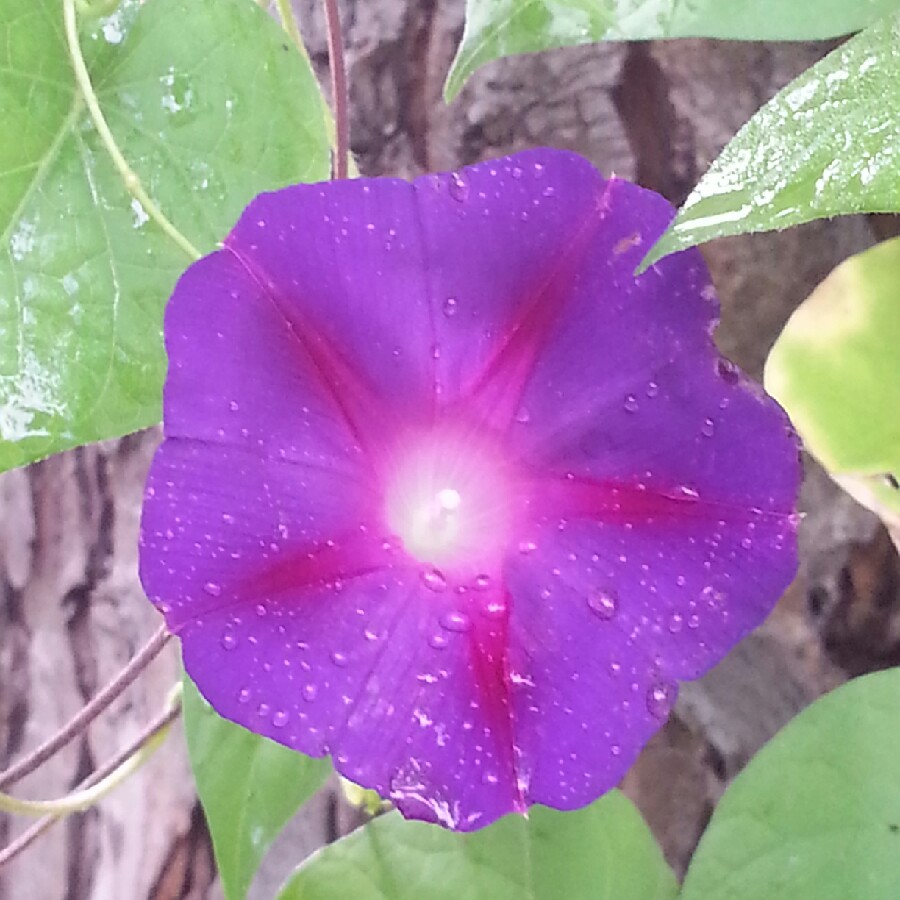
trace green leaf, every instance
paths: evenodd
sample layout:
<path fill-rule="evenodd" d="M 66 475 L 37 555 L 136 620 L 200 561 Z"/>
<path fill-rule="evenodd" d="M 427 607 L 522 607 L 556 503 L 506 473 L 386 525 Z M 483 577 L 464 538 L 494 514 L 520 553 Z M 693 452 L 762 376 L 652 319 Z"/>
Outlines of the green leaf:
<path fill-rule="evenodd" d="M 789 320 L 770 353 L 765 370 L 765 388 L 786 408 L 808 449 L 849 492 L 876 511 L 900 534 L 900 492 L 890 478 L 900 478 L 900 307 L 897 287 L 900 282 L 900 238 L 890 240 L 845 261 L 825 279 Z"/>
<path fill-rule="evenodd" d="M 159 421 L 165 360 L 161 336 L 162 310 L 178 276 L 191 260 L 130 195 L 100 139 L 76 87 L 64 34 L 61 0 L 4 0 L 0 6 L 0 105 L 5 117 L 0 153 L 0 469 L 20 465 L 70 446 L 133 431 Z M 213 249 L 254 194 L 295 181 L 327 178 L 330 154 L 320 94 L 308 64 L 290 47 L 278 26 L 250 0 L 128 0 L 111 16 L 84 24 L 80 38 L 96 92 L 115 139 L 149 194 L 177 229 L 202 252 Z"/>
<path fill-rule="evenodd" d="M 469 76 L 482 64 L 504 56 L 608 40 L 642 40 L 687 37 L 710 37 L 743 40 L 804 40 L 828 38 L 858 30 L 899 7 L 898 0 L 710 0 L 560 0 L 467 0 L 464 34 L 445 87 L 446 99 L 453 99 Z"/>
<path fill-rule="evenodd" d="M 900 668 L 858 678 L 815 703 L 794 720 L 755 757 L 724 794 L 693 858 L 680 900 L 887 900 L 896 900 L 900 876 L 900 696 Z"/>
<path fill-rule="evenodd" d="M 279 895 L 279 900 L 439 900 L 480 897 L 496 900 L 549 900 L 589 898 L 596 900 L 672 900 L 677 892 L 676 883 L 643 819 L 625 796 L 615 791 L 579 811 L 564 813 L 534 806 L 527 819 L 510 815 L 482 831 L 468 834 L 451 833 L 434 825 L 403 820 L 396 812 L 384 816 L 315 854 L 297 870 Z"/>
<path fill-rule="evenodd" d="M 644 264 L 653 262 L 669 253 L 723 236 L 784 228 L 825 217 L 864 212 L 900 211 L 900 56 L 895 52 L 900 38 L 900 13 L 882 20 L 842 45 L 782 90 L 748 122 L 722 152 L 688 198 L 669 229 L 651 251 Z"/>
<path fill-rule="evenodd" d="M 328 760 L 310 758 L 264 738 L 220 717 L 204 699 L 188 677 L 184 676 L 184 723 L 191 763 L 200 797 L 212 837 L 221 880 L 227 900 L 242 900 L 263 857 L 271 844 L 297 810 L 325 781 L 330 771 Z"/>

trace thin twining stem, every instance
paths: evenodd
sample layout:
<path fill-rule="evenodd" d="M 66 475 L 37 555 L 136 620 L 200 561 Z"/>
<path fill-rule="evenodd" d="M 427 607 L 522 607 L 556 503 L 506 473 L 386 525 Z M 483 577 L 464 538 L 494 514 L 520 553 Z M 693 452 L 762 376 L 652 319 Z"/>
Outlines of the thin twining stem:
<path fill-rule="evenodd" d="M 333 104 L 336 133 L 336 143 L 334 173 L 335 179 L 346 179 L 348 175 L 350 150 L 349 145 L 349 108 L 348 85 L 340 17 L 337 0 L 324 0 Z"/>
<path fill-rule="evenodd" d="M 128 688 L 161 651 L 171 636 L 165 626 L 161 626 L 148 642 L 121 671 L 118 675 L 97 694 L 58 732 L 24 758 L 0 774 L 0 791 L 4 791 L 12 784 L 32 772 L 80 733 L 117 698 Z"/>
<path fill-rule="evenodd" d="M 63 0 L 64 25 L 68 48 L 77 86 L 87 107 L 94 125 L 115 167 L 121 176 L 127 190 L 141 205 L 148 216 L 193 260 L 199 259 L 201 254 L 193 245 L 171 222 L 148 195 L 136 173 L 131 168 L 118 146 L 101 110 L 83 55 L 78 36 L 75 0 Z"/>
<path fill-rule="evenodd" d="M 24 799 L 0 792 L 0 811 L 16 815 L 38 817 L 48 815 L 55 817 L 61 817 L 87 810 L 139 769 L 161 744 L 167 734 L 165 729 L 152 735 L 115 769 L 92 785 L 76 790 L 60 798 L 51 800 L 34 800 Z"/>
<path fill-rule="evenodd" d="M 172 722 L 178 717 L 181 708 L 179 702 L 169 704 L 167 709 L 154 720 L 128 745 L 106 763 L 82 781 L 76 788 L 80 791 L 86 790 L 112 776 L 119 771 L 132 759 L 137 757 L 146 747 L 156 749 L 164 738 Z M 9 845 L 0 851 L 0 869 L 20 854 L 62 817 L 58 814 L 50 814 L 41 818 Z M 148 752 L 141 759 L 146 759 Z"/>

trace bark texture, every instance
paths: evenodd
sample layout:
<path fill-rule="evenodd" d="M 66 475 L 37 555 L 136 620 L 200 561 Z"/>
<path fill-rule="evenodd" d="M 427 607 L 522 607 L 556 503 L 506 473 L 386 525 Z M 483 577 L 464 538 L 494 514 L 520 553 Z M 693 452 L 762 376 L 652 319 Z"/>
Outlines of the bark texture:
<path fill-rule="evenodd" d="M 363 173 L 404 175 L 449 168 L 541 144 L 573 148 L 602 168 L 639 181 L 679 203 L 726 142 L 758 107 L 829 49 L 824 45 L 725 44 L 708 41 L 594 46 L 501 61 L 478 72 L 450 107 L 441 100 L 442 83 L 462 30 L 462 0 L 344 0 L 343 16 L 351 66 L 353 146 Z M 649 745 L 624 783 L 681 873 L 723 788 L 763 743 L 809 701 L 852 675 L 900 662 L 900 569 L 895 551 L 879 524 L 810 463 L 803 493 L 802 569 L 771 619 L 703 680 L 686 687 L 671 722 Z M 136 574 L 136 532 L 141 490 L 157 435 L 147 434 L 107 446 L 80 449 L 0 478 L 0 765 L 6 765 L 60 726 L 121 667 L 157 626 L 156 615 L 142 597 Z M 146 768 L 92 812 L 67 820 L 0 873 L 0 900 L 213 900 L 220 897 L 203 820 L 193 793 L 182 741 L 177 734 Z M 724 306 L 717 338 L 722 350 L 757 377 L 775 336 L 795 306 L 835 264 L 873 241 L 868 222 L 858 218 L 816 224 L 781 234 L 732 239 L 705 248 Z M 89 732 L 17 788 L 24 796 L 61 795 L 137 731 L 156 711 L 177 674 L 177 655 L 171 647 Z M 279 881 L 302 856 L 355 823 L 329 788 L 287 830 L 250 893 L 257 900 L 274 896 Z M 326 54 L 321 11 L 315 0 L 298 0 L 303 29 L 324 84 Z M 0 844 L 22 831 L 22 824 L 0 815 Z"/>

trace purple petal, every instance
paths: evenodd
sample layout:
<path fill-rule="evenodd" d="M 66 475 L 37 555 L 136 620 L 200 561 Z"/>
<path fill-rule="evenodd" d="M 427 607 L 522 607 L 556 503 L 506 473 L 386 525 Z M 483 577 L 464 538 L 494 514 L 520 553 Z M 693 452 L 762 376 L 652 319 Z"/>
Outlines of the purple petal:
<path fill-rule="evenodd" d="M 717 308 L 700 255 L 689 251 L 663 261 L 635 281 L 632 271 L 673 210 L 658 196 L 600 174 L 573 154 L 545 149 L 408 184 L 386 180 L 300 186 L 256 198 L 219 252 L 193 266 L 181 281 L 167 313 L 166 441 L 153 464 L 143 519 L 142 580 L 183 640 L 186 668 L 220 713 L 307 754 L 332 753 L 339 772 L 394 799 L 403 813 L 466 831 L 535 801 L 562 808 L 582 805 L 615 783 L 672 706 L 676 679 L 697 677 L 762 620 L 795 571 L 796 441 L 782 412 L 717 355 L 711 339 Z"/>
<path fill-rule="evenodd" d="M 187 438 L 209 443 L 212 458 L 220 446 L 236 447 L 258 457 L 314 466 L 324 465 L 347 473 L 350 478 L 363 479 L 366 468 L 355 437 L 342 410 L 314 362 L 282 314 L 229 251 L 219 251 L 194 264 L 180 280 L 166 312 L 166 340 L 170 366 L 164 394 L 165 431 L 168 438 Z"/>
<path fill-rule="evenodd" d="M 335 182 L 327 185 L 299 185 L 255 198 L 225 242 L 288 322 L 300 342 L 318 359 L 354 430 L 369 450 L 377 449 L 379 433 L 402 417 L 408 421 L 429 416 L 434 404 L 433 319 L 425 288 L 426 268 L 414 188 L 406 182 L 383 179 Z"/>

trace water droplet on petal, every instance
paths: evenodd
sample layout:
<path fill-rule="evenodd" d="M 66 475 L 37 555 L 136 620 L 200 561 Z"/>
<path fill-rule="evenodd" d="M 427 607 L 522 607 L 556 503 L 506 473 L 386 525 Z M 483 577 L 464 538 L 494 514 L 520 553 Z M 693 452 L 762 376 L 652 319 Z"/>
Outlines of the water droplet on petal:
<path fill-rule="evenodd" d="M 481 610 L 488 619 L 500 619 L 505 616 L 507 609 L 506 605 L 501 600 L 490 600 Z"/>
<path fill-rule="evenodd" d="M 317 687 L 313 684 L 308 684 L 303 687 L 302 692 L 303 699 L 309 702 L 314 701 L 317 695 Z"/>
<path fill-rule="evenodd" d="M 264 702 L 259 704 L 257 708 L 257 714 L 262 718 L 268 718 L 271 711 L 270 705 Z"/>
<path fill-rule="evenodd" d="M 526 555 L 534 552 L 538 548 L 535 542 L 525 540 L 527 541 L 521 541 L 518 546 L 518 549 L 521 554 Z"/>
<path fill-rule="evenodd" d="M 213 597 L 219 597 L 222 592 L 221 586 L 214 582 L 208 582 L 203 585 L 204 592 Z"/>
<path fill-rule="evenodd" d="M 630 394 L 625 397 L 624 406 L 625 410 L 632 413 L 638 411 L 638 403 L 637 398 L 632 394 Z"/>
<path fill-rule="evenodd" d="M 452 198 L 461 202 L 466 200 L 469 195 L 469 186 L 464 177 L 458 173 L 451 173 L 448 186 L 448 190 Z"/>
<path fill-rule="evenodd" d="M 267 608 L 264 604 L 260 603 L 255 605 L 255 612 L 258 617 L 263 618 L 267 616 L 268 612 Z"/>
<path fill-rule="evenodd" d="M 614 592 L 606 590 L 597 592 L 588 597 L 588 606 L 598 617 L 605 621 L 612 619 L 616 614 L 618 606 L 618 599 Z"/>
<path fill-rule="evenodd" d="M 706 418 L 701 428 L 701 433 L 706 437 L 713 437 L 715 430 L 715 425 L 712 419 Z"/>
<path fill-rule="evenodd" d="M 247 703 L 250 699 L 251 693 L 249 689 L 244 687 L 239 690 L 237 699 L 239 703 L 243 704 Z"/>
<path fill-rule="evenodd" d="M 489 575 L 481 574 L 474 579 L 474 586 L 476 590 L 485 591 L 491 587 L 491 579 Z"/>
<path fill-rule="evenodd" d="M 514 166 L 511 170 L 512 177 L 516 179 L 520 179 L 523 174 L 523 170 L 518 166 Z"/>
<path fill-rule="evenodd" d="M 447 583 L 443 574 L 439 570 L 431 568 L 422 572 L 422 580 L 425 586 L 430 590 L 437 593 L 443 592 L 447 587 Z"/>
<path fill-rule="evenodd" d="M 287 724 L 289 717 L 287 712 L 283 710 L 277 710 L 272 719 L 272 724 L 276 727 L 283 727 Z"/>
<path fill-rule="evenodd" d="M 440 620 L 441 625 L 446 629 L 453 632 L 463 633 L 469 630 L 471 623 L 469 618 L 465 613 L 458 611 L 450 611 L 442 616 Z"/>
<path fill-rule="evenodd" d="M 448 640 L 445 634 L 438 633 L 431 636 L 428 641 L 430 647 L 434 649 L 443 649 L 448 646 Z"/>
<path fill-rule="evenodd" d="M 444 302 L 442 307 L 444 315 L 448 317 L 454 316 L 458 310 L 458 300 L 454 297 L 448 297 Z"/>
<path fill-rule="evenodd" d="M 659 390 L 658 384 L 654 381 L 650 381 L 647 386 L 646 390 L 646 394 L 648 398 L 654 398 L 658 396 Z"/>
<path fill-rule="evenodd" d="M 221 639 L 221 646 L 226 650 L 232 650 L 238 645 L 238 637 L 230 627 L 223 632 Z"/>
<path fill-rule="evenodd" d="M 348 658 L 346 654 L 340 651 L 333 651 L 330 656 L 333 664 L 339 667 L 345 667 L 348 662 Z"/>
<path fill-rule="evenodd" d="M 666 719 L 669 715 L 671 711 L 674 699 L 675 692 L 673 686 L 661 682 L 654 685 L 648 690 L 647 697 L 647 706 L 648 712 L 656 718 L 662 720 Z"/>
<path fill-rule="evenodd" d="M 529 411 L 525 407 L 520 407 L 515 416 L 515 421 L 521 424 L 527 424 L 530 420 L 531 416 Z"/>
<path fill-rule="evenodd" d="M 676 634 L 681 632 L 684 620 L 681 614 L 675 611 L 670 617 L 668 623 L 668 629 L 671 634 Z"/>

